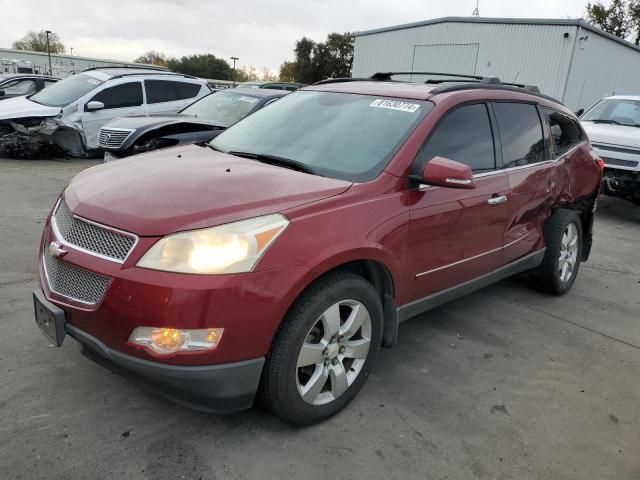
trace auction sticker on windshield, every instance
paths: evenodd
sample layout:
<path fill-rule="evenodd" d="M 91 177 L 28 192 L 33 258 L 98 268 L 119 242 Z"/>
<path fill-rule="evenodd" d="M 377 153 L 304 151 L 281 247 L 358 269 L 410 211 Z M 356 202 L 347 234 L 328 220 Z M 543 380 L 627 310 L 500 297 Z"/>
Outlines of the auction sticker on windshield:
<path fill-rule="evenodd" d="M 402 111 L 410 113 L 414 113 L 420 108 L 419 104 L 410 103 L 406 102 L 391 100 L 379 99 L 375 99 L 370 105 L 370 107 L 381 108 Z"/>

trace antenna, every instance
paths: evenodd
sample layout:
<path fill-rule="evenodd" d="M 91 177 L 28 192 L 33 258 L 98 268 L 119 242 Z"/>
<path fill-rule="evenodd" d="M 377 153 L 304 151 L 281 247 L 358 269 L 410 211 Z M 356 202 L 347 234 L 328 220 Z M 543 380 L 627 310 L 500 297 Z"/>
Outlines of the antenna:
<path fill-rule="evenodd" d="M 474 17 L 479 17 L 479 1 L 481 0 L 477 0 L 476 3 L 476 7 L 473 12 L 471 16 Z"/>

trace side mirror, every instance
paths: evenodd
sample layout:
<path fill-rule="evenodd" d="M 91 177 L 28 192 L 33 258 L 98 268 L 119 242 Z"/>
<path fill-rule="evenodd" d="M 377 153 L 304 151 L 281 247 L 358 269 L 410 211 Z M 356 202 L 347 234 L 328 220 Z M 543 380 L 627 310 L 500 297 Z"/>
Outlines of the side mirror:
<path fill-rule="evenodd" d="M 0 97 L 4 96 L 5 95 L 5 91 L 4 89 L 0 89 Z"/>
<path fill-rule="evenodd" d="M 584 108 L 580 108 L 576 113 L 575 111 L 576 116 L 580 117 L 585 111 Z"/>
<path fill-rule="evenodd" d="M 427 185 L 437 186 L 451 188 L 474 189 L 475 185 L 473 179 L 473 171 L 468 165 L 442 157 L 435 157 L 427 162 L 422 174 L 420 190 L 424 190 Z"/>
<path fill-rule="evenodd" d="M 85 111 L 90 112 L 100 110 L 104 108 L 104 103 L 97 101 L 91 101 L 87 103 L 85 107 Z"/>

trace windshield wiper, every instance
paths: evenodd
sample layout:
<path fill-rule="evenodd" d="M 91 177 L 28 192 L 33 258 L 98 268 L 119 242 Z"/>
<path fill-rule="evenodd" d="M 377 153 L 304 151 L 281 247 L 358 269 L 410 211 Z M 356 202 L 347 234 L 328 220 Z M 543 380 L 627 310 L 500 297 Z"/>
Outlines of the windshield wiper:
<path fill-rule="evenodd" d="M 614 120 L 606 119 L 594 119 L 592 120 L 586 120 L 596 123 L 603 123 L 608 124 L 623 125 L 619 122 Z"/>
<path fill-rule="evenodd" d="M 253 159 L 263 163 L 279 166 L 296 170 L 306 173 L 315 175 L 319 175 L 314 169 L 303 163 L 296 160 L 286 158 L 267 154 L 261 154 L 249 152 L 235 151 L 227 151 L 228 154 L 249 159 Z"/>

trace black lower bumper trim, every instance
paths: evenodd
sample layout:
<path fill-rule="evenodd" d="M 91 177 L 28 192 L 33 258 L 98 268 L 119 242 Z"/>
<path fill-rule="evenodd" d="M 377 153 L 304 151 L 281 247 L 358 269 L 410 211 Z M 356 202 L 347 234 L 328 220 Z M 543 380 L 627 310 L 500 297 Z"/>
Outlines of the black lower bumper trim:
<path fill-rule="evenodd" d="M 67 323 L 65 327 L 68 334 L 80 343 L 83 354 L 109 369 L 145 386 L 177 403 L 203 411 L 218 413 L 229 413 L 246 409 L 251 407 L 257 390 L 264 362 L 263 357 L 246 361 L 228 364 L 205 366 L 179 366 L 162 364 L 141 359 L 121 353 L 109 348 L 96 338 Z"/>

